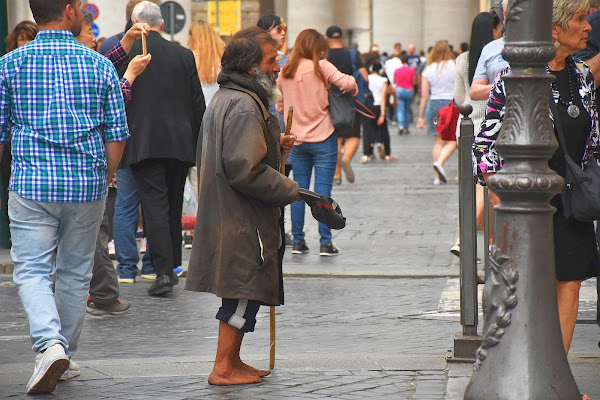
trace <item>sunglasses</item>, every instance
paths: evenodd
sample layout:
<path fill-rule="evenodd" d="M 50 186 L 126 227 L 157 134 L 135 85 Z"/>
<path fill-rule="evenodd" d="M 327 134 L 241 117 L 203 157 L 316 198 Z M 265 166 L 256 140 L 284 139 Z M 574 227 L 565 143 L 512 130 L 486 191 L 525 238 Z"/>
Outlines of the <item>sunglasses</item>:
<path fill-rule="evenodd" d="M 274 29 L 279 34 L 288 32 L 287 31 L 287 27 L 281 24 L 276 27 L 272 28 L 272 30 Z"/>

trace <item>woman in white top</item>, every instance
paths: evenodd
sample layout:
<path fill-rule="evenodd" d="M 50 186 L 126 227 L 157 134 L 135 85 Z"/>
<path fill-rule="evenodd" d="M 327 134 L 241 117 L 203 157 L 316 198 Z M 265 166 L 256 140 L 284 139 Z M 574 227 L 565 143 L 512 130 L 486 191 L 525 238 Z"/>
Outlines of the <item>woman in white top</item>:
<path fill-rule="evenodd" d="M 386 120 L 386 105 L 388 97 L 392 94 L 395 96 L 395 92 L 391 87 L 380 62 L 374 62 L 368 68 L 370 73 L 368 82 L 369 88 L 373 95 L 373 106 L 369 107 L 376 117 L 375 119 L 369 118 L 362 118 L 363 134 L 363 155 L 361 159 L 361 163 L 366 163 L 374 158 L 373 152 L 376 142 L 378 152 L 381 159 L 387 161 L 394 161 L 398 159 L 396 155 L 391 155 L 390 138 Z"/>
<path fill-rule="evenodd" d="M 443 165 L 456 149 L 457 146 L 456 141 L 443 141 L 435 129 L 433 122 L 441 107 L 448 105 L 452 101 L 454 92 L 455 70 L 454 54 L 446 41 L 438 41 L 435 44 L 428 58 L 427 65 L 422 74 L 421 87 L 421 98 L 419 118 L 417 125 L 417 129 L 425 129 L 425 122 L 427 122 L 427 127 L 430 134 L 434 135 L 435 139 L 434 145 L 432 153 L 433 159 L 433 166 L 435 173 L 434 185 L 447 182 L 447 177 L 443 168 Z M 425 121 L 425 109 L 427 112 Z"/>

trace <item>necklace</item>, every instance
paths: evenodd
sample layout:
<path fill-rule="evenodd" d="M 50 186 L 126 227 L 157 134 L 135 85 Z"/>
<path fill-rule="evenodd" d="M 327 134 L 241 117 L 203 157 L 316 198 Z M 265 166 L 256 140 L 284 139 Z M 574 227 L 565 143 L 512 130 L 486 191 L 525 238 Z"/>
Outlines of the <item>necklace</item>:
<path fill-rule="evenodd" d="M 567 104 L 564 100 L 560 95 L 560 90 L 559 92 L 555 79 L 551 84 L 553 90 L 557 92 L 559 96 L 557 101 L 564 106 L 567 110 L 568 115 L 572 118 L 577 118 L 580 114 L 580 110 L 578 106 L 574 104 L 573 86 L 572 81 L 569 65 L 567 63 L 566 67 L 566 71 L 568 79 L 569 87 L 570 100 Z M 545 67 L 550 74 L 550 70 L 548 66 Z"/>

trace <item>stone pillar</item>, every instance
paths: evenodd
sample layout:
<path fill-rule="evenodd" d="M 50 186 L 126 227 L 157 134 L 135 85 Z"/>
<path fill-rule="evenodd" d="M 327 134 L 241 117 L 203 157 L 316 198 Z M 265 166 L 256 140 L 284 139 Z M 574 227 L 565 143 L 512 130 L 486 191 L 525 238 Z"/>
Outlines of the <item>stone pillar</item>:
<path fill-rule="evenodd" d="M 20 21 L 27 20 L 34 21 L 33 16 L 30 10 L 28 1 L 20 1 L 14 0 L 7 2 L 8 8 L 8 31 L 10 32 Z"/>
<path fill-rule="evenodd" d="M 337 9 L 335 1 L 309 0 L 287 0 L 288 9 L 287 18 L 288 32 L 287 39 L 289 48 L 293 47 L 297 35 L 303 30 L 309 28 L 313 28 L 324 34 L 329 26 L 333 25 L 337 15 L 341 14 L 346 15 L 346 9 Z"/>
<path fill-rule="evenodd" d="M 482 346 L 477 351 L 473 375 L 464 395 L 465 400 L 496 400 L 537 399 L 552 400 L 581 398 L 564 352 L 558 317 L 555 275 L 552 216 L 555 210 L 549 203 L 549 199 L 564 188 L 564 180 L 548 167 L 547 163 L 557 147 L 548 111 L 551 77 L 544 68 L 555 55 L 551 34 L 552 20 L 552 0 L 511 0 L 507 16 L 506 45 L 502 54 L 513 69 L 504 78 L 507 97 L 505 119 L 496 145 L 506 163 L 504 169 L 489 180 L 489 187 L 501 198 L 501 204 L 493 208 L 496 215 L 496 229 L 491 256 L 492 260 L 483 295 L 484 322 Z"/>
<path fill-rule="evenodd" d="M 417 49 L 426 48 L 426 44 L 423 39 L 423 31 L 425 27 L 425 22 L 424 5 L 429 0 L 406 0 L 384 1 L 373 1 L 373 14 L 372 18 L 373 28 L 373 43 L 378 44 L 382 52 L 386 51 L 391 54 L 393 50 L 394 43 L 401 42 L 403 49 L 407 48 L 409 43 L 415 43 Z M 450 0 L 443 1 L 433 0 L 439 5 L 442 3 L 450 2 Z M 444 5 L 439 8 L 445 8 Z"/>
<path fill-rule="evenodd" d="M 425 51 L 429 46 L 433 46 L 437 40 L 447 40 L 457 50 L 461 42 L 469 42 L 472 24 L 472 21 L 479 11 L 479 2 L 471 0 L 446 0 L 442 2 L 438 0 L 423 0 L 423 6 L 422 43 L 422 47 Z"/>

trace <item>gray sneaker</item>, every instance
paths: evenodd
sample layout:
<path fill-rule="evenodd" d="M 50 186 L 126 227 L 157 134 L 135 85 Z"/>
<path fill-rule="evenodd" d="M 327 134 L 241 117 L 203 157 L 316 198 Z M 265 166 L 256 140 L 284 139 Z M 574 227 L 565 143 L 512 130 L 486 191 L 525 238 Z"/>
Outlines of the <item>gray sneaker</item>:
<path fill-rule="evenodd" d="M 71 360 L 68 368 L 62 375 L 59 379 L 60 381 L 64 381 L 80 376 L 80 367 L 75 362 Z"/>
<path fill-rule="evenodd" d="M 355 177 L 354 172 L 351 166 L 349 161 L 342 157 L 341 164 L 343 170 L 347 180 L 350 184 L 355 182 Z"/>
<path fill-rule="evenodd" d="M 35 365 L 34 372 L 27 385 L 27 394 L 39 394 L 52 393 L 55 389 L 57 383 L 62 375 L 69 367 L 70 361 L 66 355 L 62 344 L 56 344 L 49 347 L 42 353 L 37 354 L 35 361 Z"/>
<path fill-rule="evenodd" d="M 109 314 L 114 315 L 123 315 L 127 313 L 130 308 L 130 303 L 125 300 L 116 299 L 112 304 L 106 305 L 100 305 L 93 302 L 88 298 L 86 309 L 87 313 L 98 316 Z"/>

